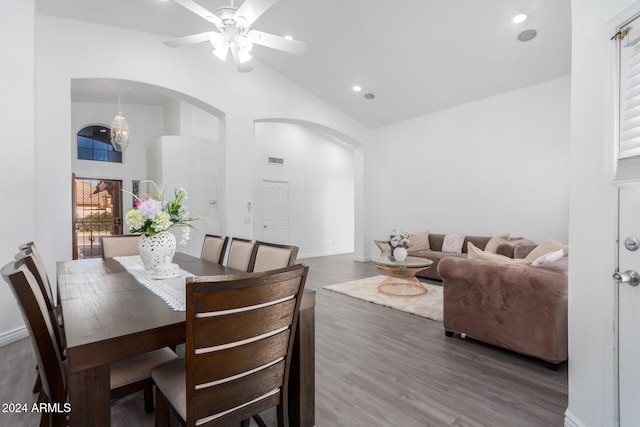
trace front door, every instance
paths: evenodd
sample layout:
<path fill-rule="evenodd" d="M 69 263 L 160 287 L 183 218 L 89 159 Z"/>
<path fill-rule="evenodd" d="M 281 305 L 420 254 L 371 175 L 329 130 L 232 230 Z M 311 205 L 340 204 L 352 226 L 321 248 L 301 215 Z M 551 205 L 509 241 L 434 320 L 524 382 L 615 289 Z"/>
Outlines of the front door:
<path fill-rule="evenodd" d="M 105 236 L 123 234 L 122 193 L 122 181 L 90 178 L 79 178 L 73 177 L 73 192 L 72 196 L 73 202 L 73 259 L 97 258 L 101 256 L 100 243 L 100 237 Z"/>
<path fill-rule="evenodd" d="M 275 181 L 262 181 L 262 240 L 266 242 L 288 244 L 289 236 L 289 188 L 287 182 Z"/>

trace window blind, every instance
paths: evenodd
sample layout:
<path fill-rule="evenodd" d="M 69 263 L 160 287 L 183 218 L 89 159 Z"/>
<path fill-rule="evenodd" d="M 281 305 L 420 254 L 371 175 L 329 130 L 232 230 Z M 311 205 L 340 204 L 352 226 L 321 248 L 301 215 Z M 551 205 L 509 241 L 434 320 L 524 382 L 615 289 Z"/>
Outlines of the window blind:
<path fill-rule="evenodd" d="M 627 53 L 628 57 L 627 65 L 626 70 L 621 70 L 627 74 L 621 92 L 621 98 L 623 105 L 621 105 L 621 121 L 619 151 L 620 149 L 619 157 L 624 158 L 632 156 L 640 155 L 640 43 L 624 45 L 623 50 L 631 49 L 631 52 L 623 52 L 623 54 Z"/>

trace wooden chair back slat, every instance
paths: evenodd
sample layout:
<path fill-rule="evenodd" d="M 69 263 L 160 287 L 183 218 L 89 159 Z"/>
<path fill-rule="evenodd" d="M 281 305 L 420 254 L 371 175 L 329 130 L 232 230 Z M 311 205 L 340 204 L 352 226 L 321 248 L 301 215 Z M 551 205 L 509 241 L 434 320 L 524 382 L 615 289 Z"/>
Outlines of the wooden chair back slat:
<path fill-rule="evenodd" d="M 236 375 L 264 366 L 278 359 L 286 357 L 289 337 L 289 330 L 287 329 L 275 335 L 270 336 L 260 340 L 248 343 L 244 345 L 219 350 L 197 355 L 194 368 L 199 382 L 203 383 L 207 383 L 224 379 Z"/>
<path fill-rule="evenodd" d="M 200 313 L 212 312 L 236 309 L 248 306 L 258 305 L 279 300 L 288 296 L 295 295 L 295 290 L 299 285 L 299 279 L 294 274 L 289 273 L 279 277 L 281 281 L 268 276 L 263 279 L 251 279 L 248 275 L 235 281 L 232 286 L 223 293 L 211 292 L 224 286 L 223 282 L 207 284 L 207 282 L 198 288 L 205 292 L 201 296 L 195 303 L 195 310 Z M 261 283 L 261 286 L 256 288 L 255 283 Z M 238 276 L 226 276 L 229 277 L 240 277 Z M 188 282 L 193 279 L 187 278 Z M 201 278 L 195 278 L 196 281 Z"/>
<path fill-rule="evenodd" d="M 296 301 L 292 299 L 279 304 L 263 308 L 220 316 L 200 318 L 196 319 L 196 328 L 194 338 L 195 346 L 199 351 L 211 347 L 227 345 L 261 336 L 288 326 L 291 322 Z"/>
<path fill-rule="evenodd" d="M 241 424 L 236 420 L 248 420 L 254 415 L 276 406 L 277 406 L 281 398 L 279 394 L 275 394 L 257 402 L 251 403 L 227 414 L 217 416 L 212 420 L 198 425 L 198 427 L 227 427 L 236 424 Z"/>
<path fill-rule="evenodd" d="M 248 402 L 265 399 L 274 394 L 280 395 L 284 373 L 285 366 L 285 362 L 283 361 L 259 371 L 237 379 L 229 381 L 215 387 L 210 387 L 196 390 L 195 395 L 195 418 L 200 419 L 215 415 L 240 406 Z M 267 405 L 264 409 L 270 409 Z"/>

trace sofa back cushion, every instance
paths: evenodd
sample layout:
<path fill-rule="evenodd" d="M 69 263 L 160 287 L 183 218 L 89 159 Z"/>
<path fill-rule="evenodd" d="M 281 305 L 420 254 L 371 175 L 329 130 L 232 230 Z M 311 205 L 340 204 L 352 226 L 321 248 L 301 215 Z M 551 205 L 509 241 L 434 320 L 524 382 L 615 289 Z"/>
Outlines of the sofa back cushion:
<path fill-rule="evenodd" d="M 472 242 L 477 248 L 484 250 L 491 237 L 483 236 L 465 236 L 464 242 L 463 244 L 462 253 L 467 253 L 467 246 L 468 242 Z M 445 234 L 428 233 L 430 250 L 435 251 L 442 251 L 443 241 L 444 243 Z"/>
<path fill-rule="evenodd" d="M 476 247 L 482 250 L 484 250 L 491 237 L 485 236 L 466 236 L 465 239 L 463 247 L 463 253 L 467 253 L 468 251 L 468 243 L 470 242 Z"/>

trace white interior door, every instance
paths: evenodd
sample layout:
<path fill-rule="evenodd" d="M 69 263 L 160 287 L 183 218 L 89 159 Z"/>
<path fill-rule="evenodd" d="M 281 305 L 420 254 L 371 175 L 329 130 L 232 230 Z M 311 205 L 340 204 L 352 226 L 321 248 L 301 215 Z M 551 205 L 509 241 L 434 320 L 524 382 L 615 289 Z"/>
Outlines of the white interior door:
<path fill-rule="evenodd" d="M 619 396 L 620 412 L 620 423 L 622 427 L 640 426 L 640 406 L 637 401 L 640 394 L 640 370 L 637 365 L 640 360 L 640 286 L 634 286 L 633 282 L 625 281 L 619 284 Z M 640 187 L 620 188 L 619 217 L 619 271 L 624 273 L 628 271 L 640 271 Z M 622 279 L 632 279 L 624 275 Z"/>
<path fill-rule="evenodd" d="M 618 392 L 620 416 L 620 426 L 625 427 L 640 426 L 640 406 L 637 400 L 640 395 L 640 370 L 638 366 L 640 359 L 640 287 L 637 282 L 640 278 L 633 277 L 640 269 L 640 176 L 638 166 L 640 159 L 640 117 L 640 21 L 637 17 L 621 28 L 618 47 L 619 57 L 619 149 L 616 176 L 617 181 L 624 184 L 619 189 L 618 219 L 618 270 L 621 274 L 617 275 L 618 313 Z"/>
<path fill-rule="evenodd" d="M 277 181 L 265 181 L 262 181 L 261 195 L 262 205 L 262 240 L 267 242 L 285 244 L 289 244 L 289 186 L 287 182 Z"/>

